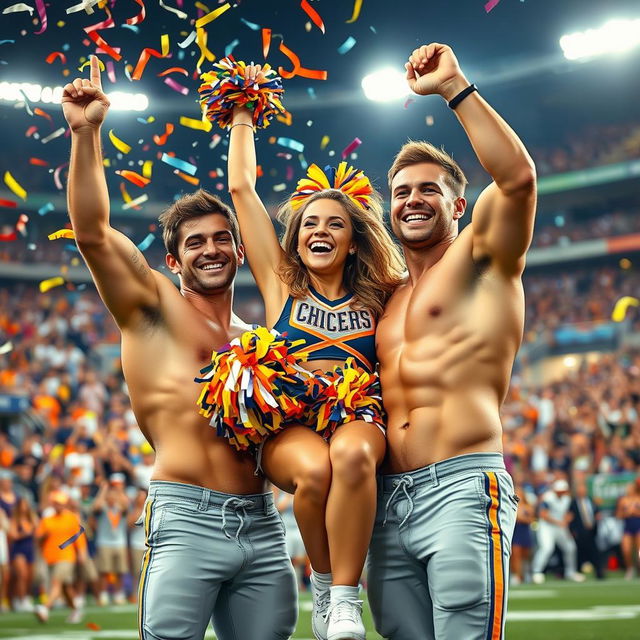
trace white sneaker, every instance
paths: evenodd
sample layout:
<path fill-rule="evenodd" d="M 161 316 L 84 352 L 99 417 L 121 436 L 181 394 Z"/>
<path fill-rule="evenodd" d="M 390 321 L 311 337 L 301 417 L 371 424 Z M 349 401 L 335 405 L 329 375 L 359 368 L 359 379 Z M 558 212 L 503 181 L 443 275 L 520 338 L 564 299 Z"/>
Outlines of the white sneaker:
<path fill-rule="evenodd" d="M 49 618 L 49 610 L 47 606 L 39 604 L 34 607 L 34 612 L 38 620 L 43 623 L 47 622 Z"/>
<path fill-rule="evenodd" d="M 126 597 L 124 593 L 120 592 L 118 592 L 113 595 L 113 604 L 118 605 L 123 605 L 127 603 Z"/>
<path fill-rule="evenodd" d="M 312 574 L 310 580 L 313 604 L 311 620 L 312 624 L 312 630 L 316 640 L 327 640 L 328 615 L 330 604 L 330 587 L 325 587 L 317 584 Z"/>
<path fill-rule="evenodd" d="M 545 581 L 545 577 L 544 573 L 533 573 L 532 578 L 533 583 L 536 584 L 543 584 Z"/>
<path fill-rule="evenodd" d="M 78 624 L 82 621 L 83 615 L 83 609 L 77 608 L 72 610 L 69 616 L 67 617 L 66 622 L 70 624 Z"/>
<path fill-rule="evenodd" d="M 23 598 L 21 602 L 21 609 L 23 612 L 27 612 L 31 613 L 34 612 L 34 605 L 33 601 L 30 597 L 26 596 L 28 597 Z"/>
<path fill-rule="evenodd" d="M 574 582 L 581 583 L 585 581 L 586 577 L 581 573 L 576 572 L 568 576 L 567 575 L 567 579 L 572 581 Z"/>
<path fill-rule="evenodd" d="M 331 606 L 328 617 L 327 640 L 365 640 L 366 636 L 366 632 L 362 620 L 362 601 L 358 600 L 341 600 Z"/>
<path fill-rule="evenodd" d="M 108 593 L 103 591 L 99 595 L 98 604 L 101 606 L 107 606 L 109 603 L 109 595 Z"/>

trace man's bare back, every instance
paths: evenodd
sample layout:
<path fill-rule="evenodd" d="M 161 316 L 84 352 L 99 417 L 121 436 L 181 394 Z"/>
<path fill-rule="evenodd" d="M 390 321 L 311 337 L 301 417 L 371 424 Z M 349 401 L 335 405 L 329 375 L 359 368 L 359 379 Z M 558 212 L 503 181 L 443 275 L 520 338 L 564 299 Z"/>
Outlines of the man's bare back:
<path fill-rule="evenodd" d="M 419 468 L 454 456 L 476 452 L 502 452 L 499 408 L 507 391 L 513 361 L 521 340 L 524 317 L 524 297 L 520 278 L 505 278 L 488 264 L 475 264 L 472 254 L 471 228 L 467 227 L 447 248 L 445 253 L 412 284 L 410 280 L 399 288 L 389 302 L 377 330 L 377 346 L 388 426 L 389 451 L 385 472 L 396 473 Z"/>

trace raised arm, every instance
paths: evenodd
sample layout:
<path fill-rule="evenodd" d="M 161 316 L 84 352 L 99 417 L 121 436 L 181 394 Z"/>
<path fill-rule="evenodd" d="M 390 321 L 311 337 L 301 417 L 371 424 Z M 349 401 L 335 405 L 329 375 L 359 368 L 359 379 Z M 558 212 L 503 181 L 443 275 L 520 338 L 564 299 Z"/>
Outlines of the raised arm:
<path fill-rule="evenodd" d="M 271 219 L 256 191 L 256 156 L 251 112 L 245 107 L 236 107 L 233 114 L 228 157 L 228 186 L 239 222 L 242 239 L 249 264 L 257 285 L 265 301 L 270 300 L 284 302 L 285 286 L 277 273 L 283 254 Z M 259 76 L 259 67 L 248 66 L 247 72 L 254 81 Z"/>
<path fill-rule="evenodd" d="M 101 297 L 121 328 L 129 328 L 141 317 L 140 310 L 144 308 L 155 308 L 159 302 L 156 280 L 140 250 L 123 234 L 111 227 L 109 221 L 109 198 L 103 166 L 100 138 L 102 125 L 109 107 L 109 102 L 102 90 L 97 56 L 91 56 L 91 80 L 78 78 L 65 86 L 62 101 L 63 113 L 71 129 L 71 156 L 68 186 L 68 207 L 77 245 L 91 272 Z"/>
<path fill-rule="evenodd" d="M 501 117 L 476 91 L 471 93 L 455 107 L 455 113 L 465 130 L 480 162 L 494 180 L 480 195 L 473 209 L 472 222 L 474 260 L 490 259 L 507 275 L 519 275 L 524 268 L 524 256 L 532 239 L 536 204 L 536 175 L 533 161 L 518 136 Z M 412 90 L 421 95 L 438 93 L 448 102 L 471 85 L 462 72 L 453 51 L 447 45 L 432 43 L 415 50 L 406 65 L 407 80 Z"/>

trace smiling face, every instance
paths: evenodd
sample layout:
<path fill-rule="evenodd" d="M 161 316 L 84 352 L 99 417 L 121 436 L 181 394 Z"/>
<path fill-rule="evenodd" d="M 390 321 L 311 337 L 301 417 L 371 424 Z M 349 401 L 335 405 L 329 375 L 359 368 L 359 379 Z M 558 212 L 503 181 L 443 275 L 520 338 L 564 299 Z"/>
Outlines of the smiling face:
<path fill-rule="evenodd" d="M 434 246 L 446 239 L 457 235 L 457 220 L 463 215 L 466 202 L 464 198 L 457 197 L 447 181 L 447 173 L 439 164 L 425 162 L 406 166 L 394 176 L 391 186 L 391 209 L 390 216 L 392 230 L 403 245 L 412 248 L 426 248 Z"/>
<path fill-rule="evenodd" d="M 326 198 L 320 198 L 311 202 L 302 213 L 298 235 L 297 250 L 301 260 L 311 273 L 328 274 L 343 270 L 350 251 L 355 251 L 355 244 L 353 240 L 353 227 L 349 216 L 340 202 Z"/>
<path fill-rule="evenodd" d="M 182 286 L 197 293 L 206 294 L 221 292 L 231 287 L 237 272 L 238 266 L 244 262 L 244 252 L 242 246 L 236 246 L 228 220 L 221 214 L 214 213 L 191 219 L 181 224 L 178 239 L 178 259 L 170 254 L 167 255 L 167 264 L 172 272 L 180 276 Z"/>

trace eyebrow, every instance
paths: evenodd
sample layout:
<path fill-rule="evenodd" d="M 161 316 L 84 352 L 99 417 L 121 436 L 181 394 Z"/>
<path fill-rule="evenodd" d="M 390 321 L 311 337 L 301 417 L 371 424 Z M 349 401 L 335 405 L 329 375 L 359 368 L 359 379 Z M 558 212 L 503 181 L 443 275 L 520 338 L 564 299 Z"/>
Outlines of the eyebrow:
<path fill-rule="evenodd" d="M 195 233 L 187 236 L 184 240 L 185 244 L 191 240 L 195 239 L 199 239 L 204 240 L 206 235 L 202 233 Z M 231 237 L 232 235 L 230 231 L 226 230 L 222 230 L 214 233 L 213 236 L 214 238 L 218 238 L 222 236 L 227 236 Z"/>
<path fill-rule="evenodd" d="M 420 187 L 430 186 L 435 187 L 439 190 L 441 190 L 440 186 L 437 182 L 429 181 L 418 183 L 419 188 Z M 410 188 L 411 184 L 401 184 L 393 189 L 394 195 L 398 190 Z"/>
<path fill-rule="evenodd" d="M 330 216 L 329 218 L 330 222 L 332 220 L 338 220 L 345 223 L 345 219 L 341 216 L 336 215 L 334 216 Z M 318 220 L 320 216 L 314 215 L 310 215 L 305 218 L 304 218 L 303 222 L 305 222 L 309 220 Z"/>

